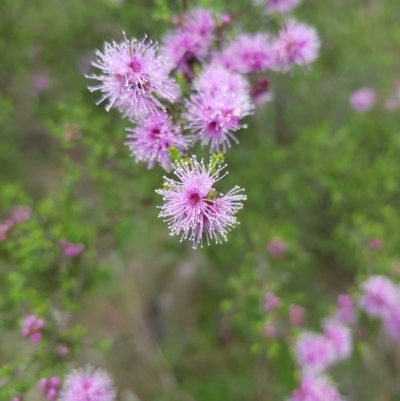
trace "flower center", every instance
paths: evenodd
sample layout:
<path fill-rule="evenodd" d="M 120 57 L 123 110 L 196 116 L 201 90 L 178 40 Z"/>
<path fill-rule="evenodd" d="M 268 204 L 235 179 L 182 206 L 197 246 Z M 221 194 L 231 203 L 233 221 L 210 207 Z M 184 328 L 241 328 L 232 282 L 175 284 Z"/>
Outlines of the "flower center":
<path fill-rule="evenodd" d="M 192 206 L 196 206 L 201 200 L 201 198 L 199 194 L 197 193 L 191 193 L 188 197 L 188 201 L 191 207 Z"/>
<path fill-rule="evenodd" d="M 220 125 L 215 121 L 213 121 L 208 124 L 208 129 L 210 132 L 211 133 L 216 133 L 220 131 Z"/>
<path fill-rule="evenodd" d="M 133 72 L 137 73 L 141 71 L 141 64 L 138 60 L 134 59 L 133 60 L 132 59 L 128 65 L 128 66 Z"/>

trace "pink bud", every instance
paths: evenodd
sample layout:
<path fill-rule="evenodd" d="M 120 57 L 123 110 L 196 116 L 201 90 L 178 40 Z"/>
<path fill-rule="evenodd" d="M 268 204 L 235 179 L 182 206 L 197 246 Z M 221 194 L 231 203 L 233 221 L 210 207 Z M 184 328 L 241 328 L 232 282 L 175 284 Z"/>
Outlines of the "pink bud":
<path fill-rule="evenodd" d="M 55 388 L 59 387 L 61 383 L 61 379 L 58 377 L 52 377 L 49 381 L 49 385 L 50 387 Z"/>
<path fill-rule="evenodd" d="M 38 383 L 38 387 L 43 390 L 44 389 L 48 386 L 48 384 L 49 380 L 45 378 L 41 378 L 43 379 L 40 379 Z"/>
<path fill-rule="evenodd" d="M 57 390 L 56 390 L 53 388 L 52 388 L 48 390 L 45 395 L 46 395 L 47 398 L 52 401 L 56 399 L 57 397 Z"/>
<path fill-rule="evenodd" d="M 13 207 L 10 214 L 10 218 L 14 223 L 26 221 L 30 219 L 31 212 L 31 208 L 28 206 L 19 206 L 19 205 Z"/>
<path fill-rule="evenodd" d="M 378 250 L 382 249 L 384 247 L 384 243 L 380 238 L 374 237 L 369 240 L 369 246 L 371 249 Z"/>

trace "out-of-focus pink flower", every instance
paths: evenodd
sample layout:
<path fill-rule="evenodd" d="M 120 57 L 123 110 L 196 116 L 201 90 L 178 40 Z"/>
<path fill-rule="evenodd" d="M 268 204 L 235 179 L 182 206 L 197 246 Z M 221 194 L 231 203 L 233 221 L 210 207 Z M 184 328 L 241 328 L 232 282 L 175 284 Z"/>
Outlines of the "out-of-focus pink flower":
<path fill-rule="evenodd" d="M 30 50 L 30 57 L 32 61 L 36 61 L 38 60 L 43 48 L 41 44 L 33 44 Z"/>
<path fill-rule="evenodd" d="M 350 323 L 354 322 L 355 318 L 355 307 L 354 302 L 351 296 L 347 294 L 340 294 L 337 299 L 337 303 L 338 307 L 336 313 L 336 318 L 344 323 Z"/>
<path fill-rule="evenodd" d="M 271 322 L 267 322 L 263 325 L 262 332 L 265 336 L 269 338 L 273 338 L 276 337 L 277 333 L 277 331 L 275 325 Z"/>
<path fill-rule="evenodd" d="M 230 15 L 227 13 L 223 13 L 219 15 L 219 23 L 222 25 L 228 25 L 230 24 L 232 20 Z"/>
<path fill-rule="evenodd" d="M 290 321 L 292 325 L 297 326 L 298 326 L 302 324 L 306 316 L 306 310 L 302 307 L 298 305 L 294 304 L 291 304 L 289 309 Z"/>
<path fill-rule="evenodd" d="M 302 377 L 300 388 L 294 390 L 289 401 L 344 401 L 344 399 L 333 385 L 326 378 L 322 376 L 317 376 L 308 374 Z"/>
<path fill-rule="evenodd" d="M 393 111 L 399 108 L 400 106 L 400 100 L 396 98 L 390 98 L 385 101 L 385 109 L 389 111 Z"/>
<path fill-rule="evenodd" d="M 10 214 L 10 219 L 16 223 L 26 221 L 30 219 L 31 213 L 31 208 L 28 206 L 23 206 L 17 205 L 12 208 Z"/>
<path fill-rule="evenodd" d="M 273 45 L 273 50 L 276 68 L 284 72 L 290 70 L 295 64 L 303 67 L 307 67 L 318 58 L 321 43 L 317 32 L 313 27 L 291 20 L 290 20 L 279 33 Z"/>
<path fill-rule="evenodd" d="M 50 80 L 49 76 L 45 73 L 38 73 L 33 77 L 33 81 L 32 83 L 34 90 L 38 93 L 43 92 L 49 89 L 50 87 Z"/>
<path fill-rule="evenodd" d="M 66 258 L 74 258 L 76 257 L 83 252 L 85 248 L 83 243 L 79 243 L 75 244 L 71 243 L 64 239 L 61 239 L 59 242 L 62 249 L 62 256 Z"/>
<path fill-rule="evenodd" d="M 286 242 L 280 240 L 280 239 L 275 238 L 269 242 L 267 246 L 267 249 L 269 253 L 273 256 L 278 256 L 282 254 L 286 251 L 287 247 L 287 246 Z"/>
<path fill-rule="evenodd" d="M 88 366 L 84 369 L 74 370 L 66 376 L 62 390 L 58 401 L 114 401 L 116 397 L 116 393 L 111 379 L 107 372 L 99 369 L 95 370 L 90 366 Z"/>
<path fill-rule="evenodd" d="M 267 292 L 265 295 L 265 299 L 264 308 L 266 311 L 270 311 L 279 307 L 281 303 L 281 299 L 275 296 L 275 294 L 271 292 Z"/>
<path fill-rule="evenodd" d="M 369 240 L 369 246 L 370 248 L 375 250 L 379 250 L 383 249 L 384 245 L 384 243 L 382 239 L 375 237 L 374 237 Z"/>
<path fill-rule="evenodd" d="M 10 220 L 6 220 L 0 223 L 0 241 L 4 241 L 7 237 L 7 234 L 14 224 L 14 221 Z"/>
<path fill-rule="evenodd" d="M 357 90 L 351 94 L 350 99 L 350 104 L 353 109 L 357 111 L 366 111 L 372 108 L 376 101 L 377 96 L 375 90 L 371 88 L 362 88 Z"/>
<path fill-rule="evenodd" d="M 44 328 L 47 322 L 43 319 L 39 319 L 35 316 L 33 315 L 29 315 L 31 316 L 26 317 L 23 322 L 23 326 L 21 330 L 21 335 L 24 337 L 29 337 L 32 344 L 33 343 L 34 344 L 40 341 L 42 337 L 41 333 Z"/>
<path fill-rule="evenodd" d="M 346 326 L 340 322 L 335 319 L 330 318 L 324 321 L 323 327 L 324 329 L 324 337 L 328 339 L 331 343 L 333 347 L 334 357 L 335 360 L 347 359 L 350 355 L 352 350 L 352 345 L 351 330 Z"/>
<path fill-rule="evenodd" d="M 327 369 L 331 365 L 335 358 L 334 349 L 331 341 L 321 334 L 309 333 L 305 332 L 300 335 L 295 344 L 295 351 L 297 363 L 303 370 L 316 373 L 317 372 L 321 372 Z"/>
<path fill-rule="evenodd" d="M 43 396 L 44 396 L 51 401 L 57 400 L 56 399 L 58 395 L 58 391 L 61 384 L 61 379 L 58 377 L 53 377 L 49 379 L 45 378 L 40 379 L 38 383 L 38 387 L 39 387 L 41 391 Z"/>
<path fill-rule="evenodd" d="M 66 356 L 69 352 L 69 348 L 66 346 L 59 346 L 57 349 L 58 356 L 59 355 L 63 357 Z"/>
<path fill-rule="evenodd" d="M 363 294 L 360 300 L 360 305 L 369 315 L 383 318 L 392 310 L 395 308 L 399 308 L 400 302 L 400 294 L 399 290 L 390 279 L 384 276 L 371 276 L 368 280 L 361 285 L 363 292 Z"/>
<path fill-rule="evenodd" d="M 14 397 L 10 400 L 13 401 L 21 401 L 23 400 L 19 397 Z"/>

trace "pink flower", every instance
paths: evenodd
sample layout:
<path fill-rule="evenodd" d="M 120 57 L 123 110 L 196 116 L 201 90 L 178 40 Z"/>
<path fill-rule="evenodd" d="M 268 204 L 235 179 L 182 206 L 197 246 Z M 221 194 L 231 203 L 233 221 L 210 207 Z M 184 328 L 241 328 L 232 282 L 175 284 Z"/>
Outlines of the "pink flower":
<path fill-rule="evenodd" d="M 302 369 L 313 372 L 321 372 L 327 369 L 331 365 L 334 360 L 335 355 L 333 346 L 331 341 L 324 336 L 319 334 L 309 333 L 304 332 L 300 335 L 295 344 L 295 353 L 297 362 Z"/>
<path fill-rule="evenodd" d="M 84 244 L 80 243 L 71 243 L 64 239 L 61 239 L 59 242 L 62 249 L 62 256 L 65 258 L 75 258 L 81 254 L 84 250 L 85 248 Z"/>
<path fill-rule="evenodd" d="M 330 341 L 333 347 L 334 355 L 334 359 L 338 360 L 347 358 L 350 356 L 352 349 L 352 345 L 351 330 L 346 326 L 336 320 L 331 318 L 324 321 L 323 325 L 324 331 L 324 337 Z"/>
<path fill-rule="evenodd" d="M 208 52 L 210 43 L 202 38 L 199 34 L 182 29 L 178 29 L 169 33 L 164 37 L 161 52 L 165 57 L 172 61 L 174 67 L 189 79 L 193 79 L 194 75 L 193 66 L 196 61 L 200 61 L 204 59 Z"/>
<path fill-rule="evenodd" d="M 137 161 L 147 161 L 149 169 L 154 167 L 155 163 L 159 163 L 165 170 L 169 171 L 172 167 L 168 150 L 172 145 L 182 152 L 187 149 L 192 136 L 182 136 L 180 128 L 174 125 L 170 117 L 165 113 L 157 113 L 145 117 L 139 120 L 136 128 L 126 130 L 132 134 L 128 135 L 129 140 L 125 142 L 130 148 Z"/>
<path fill-rule="evenodd" d="M 300 2 L 300 0 L 254 0 L 255 4 L 266 7 L 265 8 L 266 15 L 267 14 L 279 13 L 283 14 L 290 13 Z"/>
<path fill-rule="evenodd" d="M 157 55 L 158 45 L 145 38 L 140 41 L 135 39 L 129 40 L 124 36 L 124 40 L 120 43 L 105 44 L 103 53 L 96 51 L 98 59 L 92 64 L 102 71 L 102 75 L 93 75 L 88 77 L 100 81 L 100 84 L 89 88 L 91 90 L 101 90 L 102 96 L 98 103 L 108 99 L 106 110 L 116 107 L 127 116 L 133 119 L 141 115 L 165 109 L 162 100 L 173 101 L 175 97 L 176 85 L 168 76 L 173 66 L 169 61 L 162 57 Z"/>
<path fill-rule="evenodd" d="M 345 401 L 337 390 L 327 379 L 322 376 L 315 376 L 310 374 L 303 376 L 300 387 L 298 389 L 294 390 L 289 401 Z"/>
<path fill-rule="evenodd" d="M 276 64 L 280 70 L 287 71 L 295 65 L 306 67 L 317 59 L 321 43 L 316 30 L 314 28 L 307 25 L 290 20 L 280 32 L 274 43 L 273 48 Z"/>
<path fill-rule="evenodd" d="M 369 246 L 370 248 L 375 250 L 379 250 L 383 249 L 384 245 L 384 242 L 379 238 L 374 237 L 369 240 Z"/>
<path fill-rule="evenodd" d="M 35 75 L 34 76 L 32 82 L 33 87 L 37 93 L 43 92 L 49 89 L 50 87 L 50 79 L 48 75 L 44 73 L 40 73 Z"/>
<path fill-rule="evenodd" d="M 61 384 L 61 379 L 58 377 L 53 377 L 49 379 L 43 378 L 39 380 L 38 385 L 41 390 L 42 394 L 48 399 L 52 401 L 56 400 L 56 399 L 58 395 L 58 391 Z"/>
<path fill-rule="evenodd" d="M 29 220 L 31 215 L 31 208 L 28 206 L 21 206 L 17 205 L 12 208 L 10 214 L 10 219 L 16 223 L 19 222 L 23 222 Z"/>
<path fill-rule="evenodd" d="M 183 28 L 185 30 L 194 33 L 198 35 L 206 41 L 210 41 L 210 40 L 215 28 L 215 23 L 212 11 L 207 9 L 197 8 L 191 10 L 188 14 L 184 15 Z"/>
<path fill-rule="evenodd" d="M 366 111 L 372 108 L 376 101 L 376 93 L 374 89 L 370 88 L 363 88 L 358 90 L 357 90 L 351 94 L 350 99 L 350 104 L 353 109 L 357 111 Z"/>
<path fill-rule="evenodd" d="M 41 333 L 44 328 L 47 322 L 43 319 L 39 319 L 35 316 L 33 315 L 29 315 L 31 316 L 26 317 L 23 322 L 23 326 L 21 330 L 21 335 L 24 337 L 29 337 L 32 344 L 33 343 L 34 344 L 40 341 L 42 337 Z"/>
<path fill-rule="evenodd" d="M 355 318 L 355 309 L 354 302 L 350 295 L 344 294 L 342 294 L 338 296 L 337 301 L 338 308 L 336 312 L 336 318 L 344 323 L 350 323 L 354 322 Z"/>
<path fill-rule="evenodd" d="M 291 304 L 289 309 L 290 321 L 292 325 L 297 326 L 302 324 L 306 316 L 306 310 L 302 307 L 298 305 L 294 304 Z"/>
<path fill-rule="evenodd" d="M 275 294 L 271 292 L 267 292 L 265 295 L 265 300 L 264 307 L 265 311 L 270 311 L 275 309 L 280 306 L 281 302 L 281 299 L 275 296 Z"/>
<path fill-rule="evenodd" d="M 231 140 L 238 144 L 236 136 L 232 133 L 243 127 L 239 120 L 250 114 L 252 107 L 247 97 L 237 96 L 229 92 L 220 92 L 214 95 L 203 93 L 193 95 L 187 103 L 187 112 L 183 115 L 187 121 L 186 128 L 195 133 L 195 142 L 201 141 L 202 145 L 210 145 L 211 152 L 218 151 L 221 149 L 225 152 L 227 148 L 231 146 Z"/>
<path fill-rule="evenodd" d="M 58 401 L 114 401 L 116 398 L 116 391 L 113 386 L 112 380 L 105 370 L 95 369 L 87 365 L 85 369 L 73 370 L 66 376 L 62 390 Z"/>
<path fill-rule="evenodd" d="M 57 349 L 58 356 L 59 355 L 63 357 L 66 356 L 69 352 L 69 348 L 66 346 L 59 346 Z"/>
<path fill-rule="evenodd" d="M 394 285 L 392 281 L 386 277 L 382 276 L 371 276 L 368 280 L 361 285 L 363 292 L 363 294 L 360 300 L 360 306 L 370 315 L 382 318 L 391 310 L 399 306 L 400 304 L 400 296 L 398 288 Z"/>
<path fill-rule="evenodd" d="M 203 243 L 203 236 L 205 235 L 207 243 L 212 239 L 219 243 L 226 239 L 227 232 L 237 223 L 235 213 L 243 207 L 241 201 L 246 199 L 241 189 L 235 187 L 224 195 L 217 192 L 212 186 L 221 178 L 219 174 L 224 167 L 213 165 L 205 166 L 203 162 L 198 163 L 194 156 L 189 163 L 185 162 L 175 166 L 175 175 L 179 178 L 179 182 L 165 177 L 164 189 L 155 191 L 163 196 L 164 204 L 161 208 L 160 217 L 164 217 L 168 224 L 172 236 L 182 233 L 181 240 L 189 238 L 193 243 L 194 248 Z"/>
<path fill-rule="evenodd" d="M 274 54 L 270 37 L 264 33 L 258 33 L 256 34 L 242 34 L 236 37 L 227 48 L 215 56 L 214 62 L 217 62 L 226 68 L 230 70 L 245 74 L 265 71 L 271 69 L 275 69 L 275 65 Z"/>
<path fill-rule="evenodd" d="M 274 239 L 267 245 L 267 249 L 269 253 L 273 256 L 278 256 L 282 254 L 286 251 L 287 247 L 287 243 L 278 239 Z"/>

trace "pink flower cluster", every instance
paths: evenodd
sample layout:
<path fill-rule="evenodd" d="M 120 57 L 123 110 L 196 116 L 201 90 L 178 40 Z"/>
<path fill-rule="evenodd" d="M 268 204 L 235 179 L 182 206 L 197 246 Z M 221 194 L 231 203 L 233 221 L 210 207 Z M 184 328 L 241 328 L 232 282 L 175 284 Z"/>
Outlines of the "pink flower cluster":
<path fill-rule="evenodd" d="M 39 380 L 38 385 L 44 397 L 46 397 L 48 400 L 53 401 L 57 399 L 59 388 L 61 384 L 61 379 L 58 377 L 53 377 L 49 379 L 47 378 L 43 378 Z"/>
<path fill-rule="evenodd" d="M 2 222 L 0 222 L 0 241 L 4 241 L 7 237 L 8 233 L 15 224 L 26 221 L 30 219 L 31 212 L 31 208 L 29 206 L 25 206 L 17 205 L 12 208 L 8 218 Z"/>
<path fill-rule="evenodd" d="M 116 398 L 116 391 L 114 388 L 111 378 L 106 371 L 99 369 L 95 370 L 92 366 L 86 366 L 85 369 L 73 370 L 66 376 L 58 401 L 114 401 Z"/>
<path fill-rule="evenodd" d="M 88 77 L 99 81 L 98 85 L 88 88 L 93 91 L 99 90 L 103 94 L 98 102 L 107 101 L 106 109 L 116 108 L 135 125 L 129 129 L 126 144 L 137 161 L 146 162 L 149 169 L 158 164 L 168 171 L 174 169 L 181 183 L 165 178 L 166 188 L 158 191 L 163 197 L 165 204 L 161 208 L 160 217 L 164 217 L 169 224 L 171 235 L 182 233 L 182 238 L 192 240 L 194 247 L 203 243 L 203 237 L 220 242 L 226 239 L 226 232 L 236 224 L 235 212 L 243 206 L 240 201 L 246 199 L 237 186 L 224 195 L 218 194 L 211 185 L 217 180 L 213 166 L 208 169 L 198 163 L 188 152 L 189 147 L 199 143 L 203 146 L 209 146 L 211 152 L 226 152 L 231 145 L 239 143 L 236 132 L 245 127 L 244 119 L 253 112 L 254 104 L 260 105 L 271 98 L 268 77 L 261 75 L 271 71 L 285 72 L 297 65 L 307 67 L 318 57 L 320 42 L 316 29 L 290 19 L 283 25 L 277 35 L 271 35 L 266 32 L 242 33 L 232 37 L 227 31 L 230 26 L 231 18 L 227 13 L 217 14 L 208 9 L 195 8 L 173 18 L 174 27 L 162 40 L 160 51 L 157 44 L 146 38 L 141 40 L 124 38 L 120 43 L 105 43 L 103 52 L 96 51 L 97 59 L 93 64 L 101 73 Z M 268 0 L 265 5 L 268 12 L 288 13 L 300 0 Z M 74 254 L 79 251 L 71 245 L 63 249 L 65 253 Z"/>
<path fill-rule="evenodd" d="M 363 293 L 360 299 L 360 307 L 369 315 L 380 318 L 386 331 L 394 338 L 400 340 L 400 290 L 399 286 L 395 284 L 387 277 L 378 275 L 376 276 L 372 276 L 361 285 Z"/>
<path fill-rule="evenodd" d="M 30 341 L 34 344 L 39 342 L 42 338 L 42 332 L 46 325 L 46 321 L 43 319 L 39 319 L 35 316 L 33 315 L 29 315 L 31 316 L 26 317 L 23 322 L 23 326 L 21 330 L 21 335 L 24 337 L 29 337 Z"/>
<path fill-rule="evenodd" d="M 302 377 L 300 387 L 293 391 L 289 401 L 344 401 L 344 398 L 340 394 L 332 383 L 326 378 L 322 376 L 318 376 L 307 374 Z"/>

